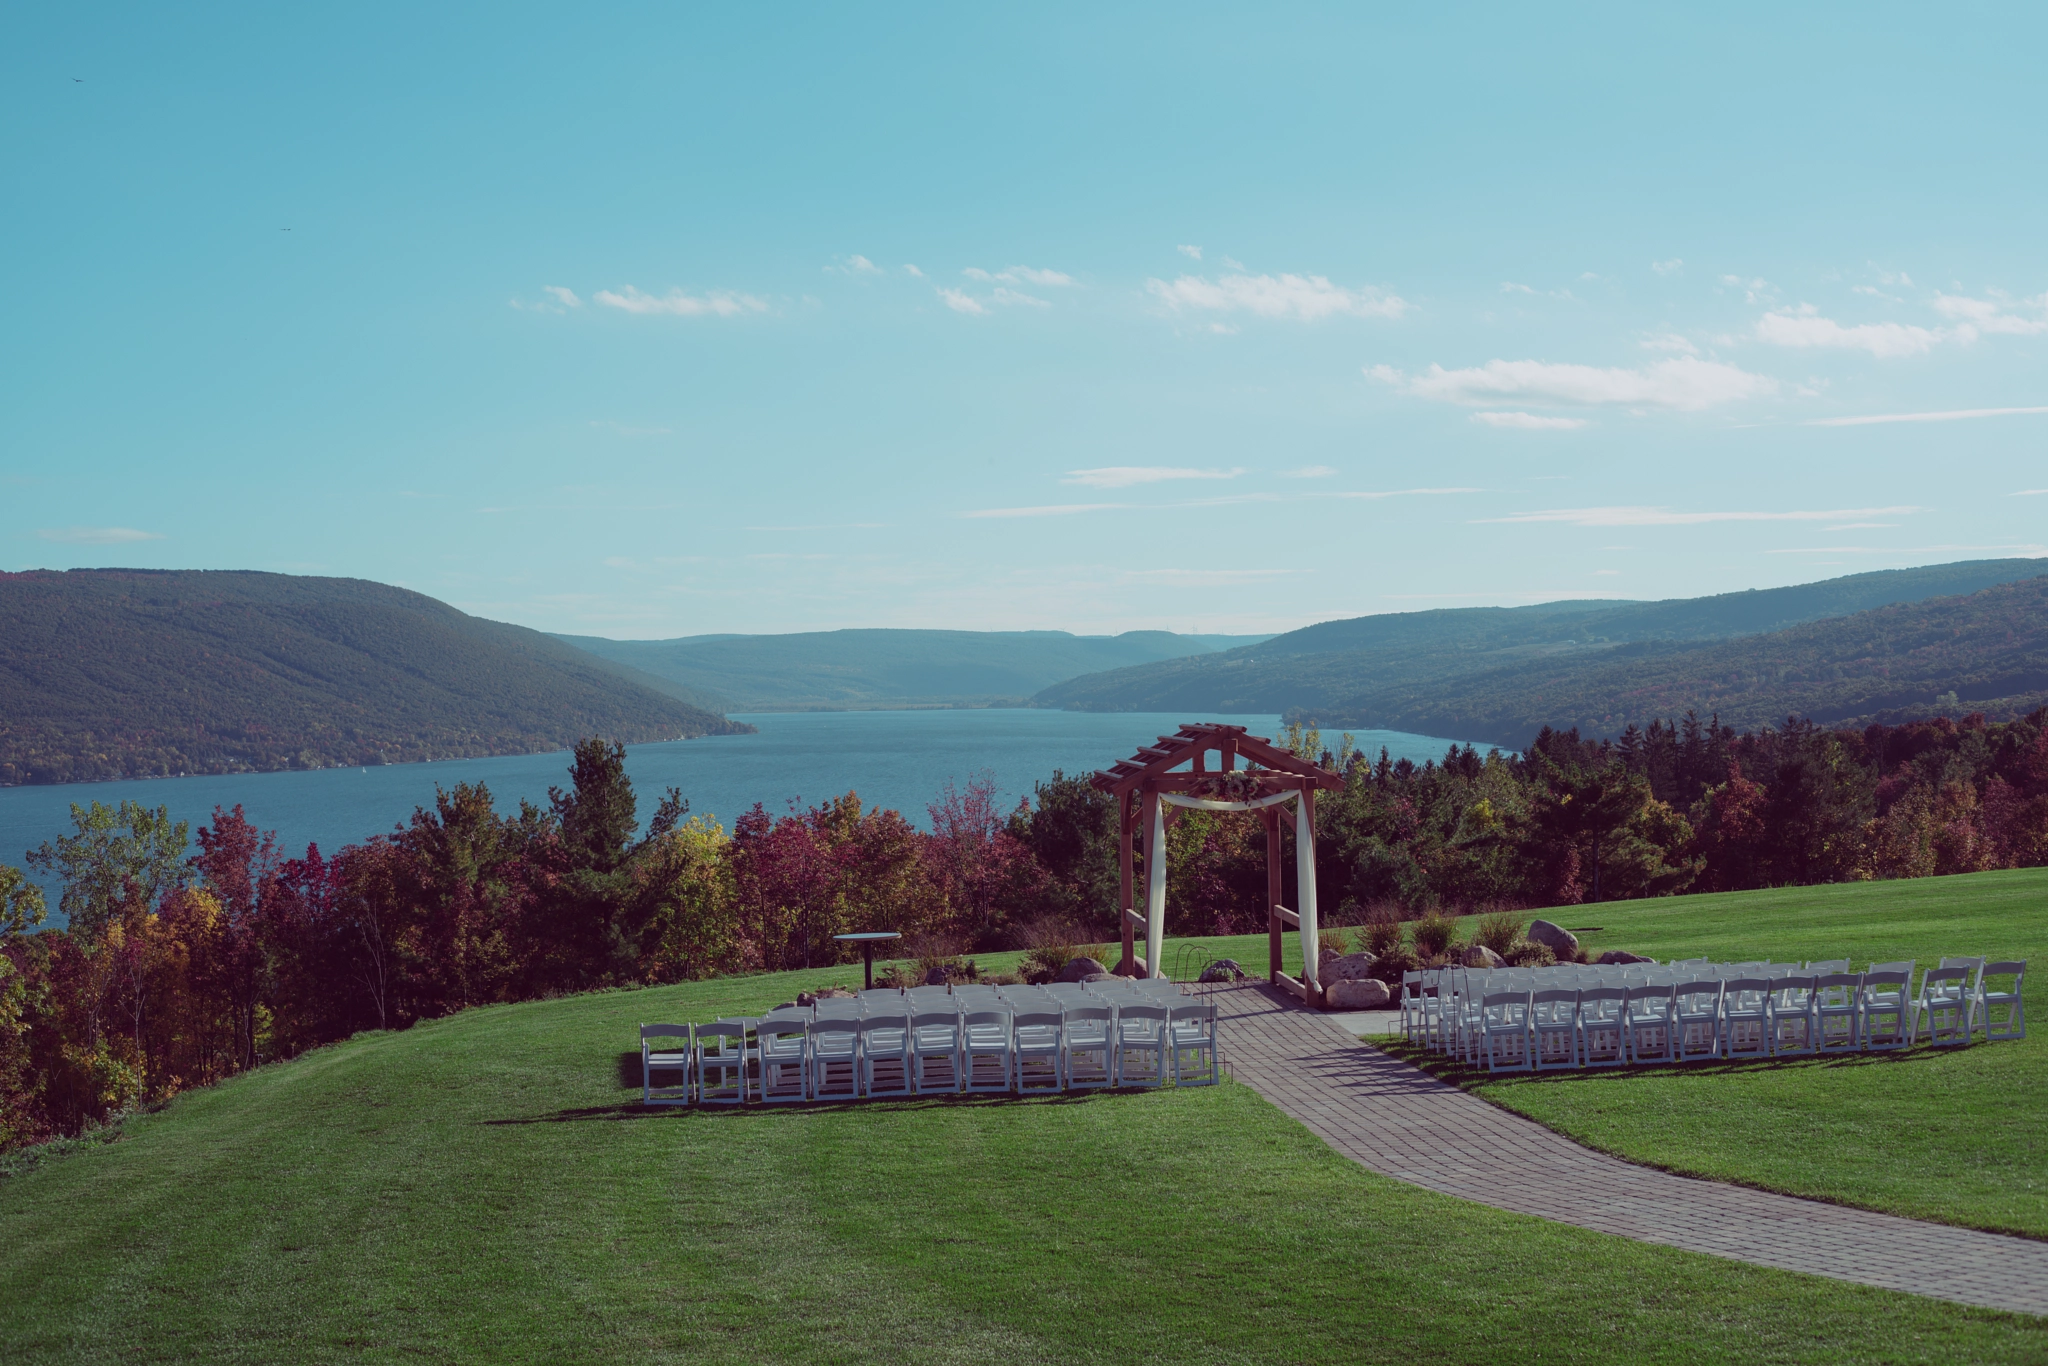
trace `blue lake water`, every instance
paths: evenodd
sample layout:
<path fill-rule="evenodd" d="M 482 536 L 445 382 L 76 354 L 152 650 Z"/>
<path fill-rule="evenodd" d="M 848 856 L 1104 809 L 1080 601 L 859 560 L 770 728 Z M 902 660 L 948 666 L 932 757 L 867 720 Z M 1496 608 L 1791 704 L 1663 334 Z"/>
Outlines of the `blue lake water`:
<path fill-rule="evenodd" d="M 991 774 L 1006 809 L 1059 768 L 1072 775 L 1104 768 L 1190 719 L 1238 723 L 1265 737 L 1279 732 L 1278 717 L 992 709 L 748 714 L 735 717 L 758 726 L 758 734 L 630 746 L 626 766 L 640 796 L 643 821 L 668 786 L 681 787 L 695 814 L 713 814 L 726 826 L 758 801 L 774 813 L 856 791 L 867 805 L 897 808 L 921 828 L 928 828 L 927 808 L 948 781 L 962 786 L 981 771 Z M 550 785 L 568 785 L 565 752 L 349 769 L 0 788 L 0 863 L 20 864 L 26 850 L 70 829 L 69 804 L 129 800 L 168 807 L 173 818 L 203 825 L 215 807 L 241 804 L 251 822 L 278 833 L 283 849 L 299 855 L 310 842 L 329 850 L 399 826 L 440 787 L 483 781 L 501 811 L 515 813 L 522 798 L 544 805 Z M 1396 732 L 1355 731 L 1360 747 L 1416 761 L 1441 758 L 1450 741 Z M 56 888 L 46 884 L 54 913 Z"/>

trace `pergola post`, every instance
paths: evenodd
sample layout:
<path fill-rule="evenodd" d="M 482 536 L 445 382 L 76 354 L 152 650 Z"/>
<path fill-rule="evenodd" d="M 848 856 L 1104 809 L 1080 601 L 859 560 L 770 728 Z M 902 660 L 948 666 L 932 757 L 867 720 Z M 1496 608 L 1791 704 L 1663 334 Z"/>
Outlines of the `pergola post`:
<path fill-rule="evenodd" d="M 1284 926 L 1279 913 L 1283 891 L 1283 881 L 1281 860 L 1282 842 L 1279 811 L 1269 807 L 1261 812 L 1265 826 L 1267 855 L 1267 890 L 1266 901 L 1269 926 L 1269 981 L 1277 987 L 1282 972 Z"/>
<path fill-rule="evenodd" d="M 1116 970 L 1135 973 L 1133 923 L 1134 895 L 1132 798 L 1127 794 L 1118 796 L 1120 871 L 1119 919 L 1122 956 Z"/>

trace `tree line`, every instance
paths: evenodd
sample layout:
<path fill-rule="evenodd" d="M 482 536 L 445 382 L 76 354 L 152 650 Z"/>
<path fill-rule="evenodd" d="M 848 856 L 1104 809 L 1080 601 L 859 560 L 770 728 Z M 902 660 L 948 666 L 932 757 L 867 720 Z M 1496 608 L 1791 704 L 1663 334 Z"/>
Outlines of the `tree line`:
<path fill-rule="evenodd" d="M 42 891 L 18 869 L 0 866 L 0 1149 L 82 1131 L 119 1113 L 364 1030 L 398 1028 L 470 1007 L 577 992 L 854 961 L 832 935 L 858 929 L 899 929 L 916 956 L 1115 939 L 1118 931 L 1117 817 L 1112 800 L 1082 778 L 1056 773 L 1007 813 L 986 777 L 948 788 L 928 807 L 929 830 L 853 795 L 773 816 L 758 804 L 726 830 L 670 789 L 644 823 L 619 744 L 590 739 L 576 746 L 567 787 L 503 815 L 482 783 L 441 791 L 402 828 L 334 851 L 288 856 L 236 806 L 194 833 L 161 808 L 74 806 L 74 830 L 32 851 L 29 864 L 61 883 L 65 929 L 45 928 Z M 2048 864 L 2048 711 L 1998 724 L 1974 717 L 1834 732 L 1799 721 L 1744 734 L 1690 715 L 1602 742 L 1547 728 L 1519 755 L 1457 747 L 1421 766 L 1291 726 L 1286 745 L 1346 775 L 1316 806 L 1318 899 L 1330 924 L 1419 915 L 1874 878 L 1910 877 Z M 1256 814 L 1179 811 L 1168 833 L 1168 934 L 1217 937 L 1265 928 L 1265 829 Z M 1284 897 L 1294 901 L 1292 847 L 1283 850 Z"/>

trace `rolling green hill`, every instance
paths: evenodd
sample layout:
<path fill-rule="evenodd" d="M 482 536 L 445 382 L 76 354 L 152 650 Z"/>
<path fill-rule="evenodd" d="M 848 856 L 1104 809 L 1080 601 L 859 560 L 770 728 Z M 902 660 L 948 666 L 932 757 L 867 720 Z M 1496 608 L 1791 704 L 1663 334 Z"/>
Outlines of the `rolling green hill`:
<path fill-rule="evenodd" d="M 596 733 L 629 743 L 748 730 L 659 689 L 675 690 L 664 680 L 635 681 L 615 663 L 597 660 L 536 631 L 476 618 L 421 594 L 361 580 L 218 571 L 75 570 L 0 574 L 0 784 L 64 782 L 134 776 L 356 765 L 550 750 Z"/>
<path fill-rule="evenodd" d="M 1519 746 L 1542 724 L 1578 724 L 1606 734 L 1605 716 L 1635 716 L 1638 704 L 1612 691 L 1645 676 L 1635 667 L 1658 657 L 1681 669 L 1698 666 L 1710 656 L 1686 651 L 1704 642 L 1752 638 L 1893 605 L 1950 597 L 2048 574 L 2048 560 L 1976 561 L 1857 575 L 1795 587 L 1646 603 L 1576 602 L 1392 614 L 1321 623 L 1248 647 L 1077 678 L 1039 692 L 1032 704 L 1088 710 L 1280 711 L 1316 717 L 1330 724 L 1464 735 Z M 1745 712 L 1776 721 L 1808 700 L 1850 716 L 1912 708 L 1948 689 L 1989 686 L 2004 665 L 1987 663 L 1981 680 L 1951 651 L 1941 668 L 1962 667 L 1954 682 L 1941 682 L 1941 669 L 1913 676 L 1895 700 L 1858 709 L 1853 686 L 1839 698 L 1796 688 L 1779 695 L 1764 683 L 1773 666 L 1763 655 L 1730 657 L 1730 673 L 1749 659 L 1749 683 L 1692 692 L 1739 695 Z M 1669 700 L 1686 691 L 1676 684 L 1657 688 L 1653 696 Z M 1799 661 L 1809 671 L 1835 665 L 1816 657 Z M 1937 655 L 1923 647 L 1914 667 L 1928 666 Z M 1864 690 L 1874 699 L 1888 694 L 1876 685 Z"/>
<path fill-rule="evenodd" d="M 1096 671 L 1217 651 L 1266 639 L 1258 636 L 1189 636 L 1160 631 L 1135 631 L 1116 636 L 1077 636 L 1061 631 L 990 632 L 892 629 L 855 629 L 773 635 L 708 635 L 656 641 L 626 641 L 567 635 L 556 638 L 590 653 L 671 681 L 702 698 L 724 701 L 721 710 L 758 711 L 1015 704 L 1053 683 Z"/>

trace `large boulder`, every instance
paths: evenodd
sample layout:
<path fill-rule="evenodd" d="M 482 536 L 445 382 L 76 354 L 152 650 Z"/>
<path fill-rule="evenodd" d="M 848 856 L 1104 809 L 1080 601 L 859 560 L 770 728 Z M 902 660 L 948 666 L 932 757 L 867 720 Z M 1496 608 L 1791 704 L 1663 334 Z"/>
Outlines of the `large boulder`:
<path fill-rule="evenodd" d="M 1655 964 L 1657 960 L 1622 950 L 1610 950 L 1603 953 L 1596 962 L 1603 965 L 1620 964 Z"/>
<path fill-rule="evenodd" d="M 1569 959 L 1578 952 L 1579 942 L 1572 933 L 1548 920 L 1536 919 L 1529 924 L 1524 936 L 1529 942 L 1543 945 L 1551 949 L 1559 960 Z"/>
<path fill-rule="evenodd" d="M 1376 955 L 1362 951 L 1336 957 L 1326 958 L 1321 961 L 1319 969 L 1320 980 L 1325 983 L 1362 980 L 1370 976 L 1370 969 L 1376 961 Z"/>
<path fill-rule="evenodd" d="M 1102 972 L 1100 973 L 1093 973 L 1079 979 L 1082 983 L 1108 982 L 1124 980 L 1111 973 Z"/>
<path fill-rule="evenodd" d="M 1070 959 L 1062 968 L 1054 980 L 1063 983 L 1075 983 L 1080 982 L 1095 974 L 1103 974 L 1108 971 L 1101 962 L 1089 956 L 1081 955 Z"/>
<path fill-rule="evenodd" d="M 1505 966 L 1505 960 L 1497 953 L 1483 945 L 1473 944 L 1465 949 L 1460 960 L 1467 968 L 1500 968 Z"/>
<path fill-rule="evenodd" d="M 795 1004 L 799 1007 L 811 1007 L 821 1000 L 832 999 L 850 999 L 855 997 L 857 993 L 845 988 L 833 986 L 821 988 L 814 992 L 798 992 Z"/>
<path fill-rule="evenodd" d="M 1333 1010 L 1380 1010 L 1392 1008 L 1392 997 L 1386 983 L 1371 979 L 1343 979 L 1329 982 L 1325 987 L 1324 998 L 1326 1007 Z"/>

